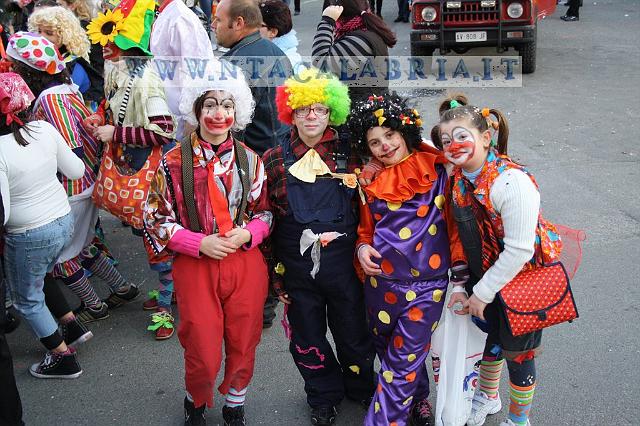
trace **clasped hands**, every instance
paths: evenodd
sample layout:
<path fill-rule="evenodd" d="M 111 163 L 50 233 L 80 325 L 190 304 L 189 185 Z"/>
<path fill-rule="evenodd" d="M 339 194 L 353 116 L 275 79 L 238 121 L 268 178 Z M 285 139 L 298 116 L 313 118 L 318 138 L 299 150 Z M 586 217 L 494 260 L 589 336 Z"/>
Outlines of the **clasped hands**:
<path fill-rule="evenodd" d="M 251 240 L 251 234 L 248 230 L 241 228 L 234 228 L 223 236 L 217 233 L 215 234 L 205 236 L 201 241 L 199 251 L 203 254 L 213 259 L 220 260 L 231 254 L 236 252 L 241 246 L 250 242 Z"/>
<path fill-rule="evenodd" d="M 450 298 L 447 308 L 452 308 L 458 302 L 462 304 L 462 309 L 453 311 L 457 314 L 462 315 L 470 314 L 484 320 L 484 310 L 487 304 L 479 299 L 475 294 L 468 298 L 466 292 L 454 292 Z M 364 244 L 358 248 L 357 255 L 360 263 L 366 275 L 373 276 L 380 274 L 381 272 L 380 266 L 371 259 L 374 258 L 381 258 L 381 254 L 370 245 Z"/>

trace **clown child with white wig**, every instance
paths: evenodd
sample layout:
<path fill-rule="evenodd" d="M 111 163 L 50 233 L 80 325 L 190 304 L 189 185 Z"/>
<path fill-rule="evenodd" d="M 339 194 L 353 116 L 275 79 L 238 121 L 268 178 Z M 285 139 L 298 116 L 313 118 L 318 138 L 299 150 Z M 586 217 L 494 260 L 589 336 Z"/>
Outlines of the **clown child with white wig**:
<path fill-rule="evenodd" d="M 242 130 L 250 122 L 255 105 L 249 88 L 240 70 L 230 73 L 225 64 L 226 80 L 220 80 L 220 63 L 210 64 L 204 79 L 195 81 L 182 91 L 180 110 L 187 115 L 187 121 L 197 127 L 188 138 L 165 155 L 151 185 L 144 221 L 156 251 L 167 250 L 175 254 L 173 266 L 175 288 L 181 320 L 178 330 L 179 339 L 184 349 L 186 390 L 185 407 L 185 425 L 205 424 L 205 405 L 211 407 L 213 403 L 213 389 L 222 359 L 221 348 L 224 339 L 226 357 L 224 378 L 218 389 L 226 398 L 222 412 L 225 425 L 244 425 L 244 400 L 254 369 L 255 351 L 261 337 L 263 305 L 267 295 L 268 275 L 264 258 L 257 247 L 270 232 L 272 215 L 268 209 L 267 186 L 263 164 L 259 156 L 232 136 L 232 131 Z"/>

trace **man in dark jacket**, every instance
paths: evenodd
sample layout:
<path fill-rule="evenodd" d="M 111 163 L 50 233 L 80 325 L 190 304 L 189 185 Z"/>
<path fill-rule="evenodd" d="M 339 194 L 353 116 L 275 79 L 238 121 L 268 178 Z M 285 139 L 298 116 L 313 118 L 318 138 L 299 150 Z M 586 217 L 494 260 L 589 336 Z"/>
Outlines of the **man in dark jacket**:
<path fill-rule="evenodd" d="M 254 65 L 262 62 L 261 75 L 269 74 L 275 67 L 276 61 L 284 73 L 281 83 L 292 74 L 291 64 L 284 52 L 270 41 L 262 38 L 260 34 L 262 15 L 258 5 L 254 0 L 222 0 L 217 6 L 215 15 L 212 19 L 212 27 L 216 34 L 218 45 L 231 49 L 222 57 L 230 61 L 237 61 L 237 65 L 242 68 L 249 82 L 256 105 L 253 120 L 246 128 L 244 134 L 236 136 L 259 155 L 263 155 L 265 151 L 278 145 L 290 132 L 289 127 L 278 121 L 275 101 L 275 89 L 278 84 L 270 85 L 256 79 Z M 268 329 L 272 324 L 278 299 L 270 294 L 265 304 L 263 326 Z"/>
<path fill-rule="evenodd" d="M 262 17 L 258 4 L 253 0 L 222 0 L 219 4 L 212 22 L 212 27 L 215 31 L 218 45 L 231 49 L 222 57 L 230 61 L 238 60 L 237 65 L 243 69 L 249 81 L 256 106 L 253 121 L 247 127 L 244 133 L 243 141 L 252 149 L 261 155 L 267 150 L 276 146 L 289 132 L 289 127 L 278 121 L 275 103 L 275 85 L 269 85 L 261 78 L 257 78 L 254 67 L 259 70 L 262 77 L 274 70 L 276 61 L 285 74 L 281 79 L 280 84 L 292 74 L 290 62 L 282 50 L 270 41 L 262 38 L 259 31 L 262 24 Z M 244 59 L 249 57 L 248 61 Z"/>

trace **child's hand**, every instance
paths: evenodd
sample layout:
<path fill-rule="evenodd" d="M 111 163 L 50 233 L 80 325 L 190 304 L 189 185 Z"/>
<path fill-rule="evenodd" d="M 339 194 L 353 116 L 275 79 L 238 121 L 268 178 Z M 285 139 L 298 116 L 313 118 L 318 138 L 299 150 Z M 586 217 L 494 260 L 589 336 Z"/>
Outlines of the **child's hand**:
<path fill-rule="evenodd" d="M 358 259 L 366 275 L 373 276 L 380 274 L 381 270 L 378 264 L 377 264 L 370 259 L 373 257 L 378 258 L 382 257 L 377 250 L 375 250 L 371 245 L 366 244 L 358 248 Z"/>
<path fill-rule="evenodd" d="M 358 176 L 358 180 L 361 186 L 366 186 L 372 183 L 380 172 L 384 170 L 384 166 L 380 161 L 376 159 L 372 159 L 364 166 L 361 172 Z"/>
<path fill-rule="evenodd" d="M 227 232 L 222 239 L 229 242 L 233 244 L 237 249 L 250 242 L 251 240 L 251 233 L 247 229 L 241 228 L 234 228 Z"/>
<path fill-rule="evenodd" d="M 464 309 L 468 309 L 469 314 L 477 317 L 483 320 L 485 320 L 483 313 L 485 308 L 487 305 L 486 303 L 481 301 L 474 293 L 464 305 Z"/>
<path fill-rule="evenodd" d="M 464 307 L 459 310 L 454 310 L 454 314 L 455 313 L 459 315 L 464 315 L 468 314 L 468 308 L 465 308 L 464 306 L 468 300 L 468 298 L 465 292 L 457 292 L 452 294 L 447 308 L 453 308 L 456 304 L 460 304 Z"/>

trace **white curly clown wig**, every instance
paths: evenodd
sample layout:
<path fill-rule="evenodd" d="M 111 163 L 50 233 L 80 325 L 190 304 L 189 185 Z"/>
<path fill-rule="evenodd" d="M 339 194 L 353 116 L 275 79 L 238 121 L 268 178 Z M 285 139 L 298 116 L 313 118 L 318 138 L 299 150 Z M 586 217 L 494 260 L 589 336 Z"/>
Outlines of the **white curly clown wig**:
<path fill-rule="evenodd" d="M 226 61 L 213 60 L 208 63 L 202 78 L 191 79 L 187 77 L 183 81 L 188 82 L 182 89 L 179 107 L 180 114 L 191 128 L 199 126 L 195 115 L 194 106 L 197 99 L 209 92 L 216 90 L 225 91 L 232 95 L 235 106 L 235 121 L 231 131 L 241 131 L 252 121 L 255 105 L 251 91 L 241 69 Z"/>
<path fill-rule="evenodd" d="M 45 28 L 55 33 L 58 37 L 60 44 L 66 47 L 68 52 L 77 57 L 81 57 L 88 61 L 89 59 L 89 52 L 91 45 L 87 35 L 78 18 L 70 11 L 60 6 L 40 8 L 30 15 L 28 22 L 28 27 L 29 31 L 39 33 Z"/>

